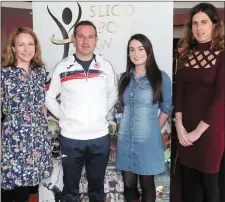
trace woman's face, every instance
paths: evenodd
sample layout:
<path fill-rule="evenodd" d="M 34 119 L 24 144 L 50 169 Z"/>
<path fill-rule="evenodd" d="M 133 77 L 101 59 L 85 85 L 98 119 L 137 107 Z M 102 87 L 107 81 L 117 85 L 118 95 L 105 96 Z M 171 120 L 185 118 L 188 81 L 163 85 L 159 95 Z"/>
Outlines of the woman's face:
<path fill-rule="evenodd" d="M 192 33 L 194 37 L 199 43 L 203 43 L 211 41 L 212 37 L 212 33 L 214 28 L 214 25 L 207 14 L 203 12 L 199 11 L 201 12 L 196 13 L 192 18 Z"/>
<path fill-rule="evenodd" d="M 17 60 L 18 66 L 21 65 L 23 65 L 25 63 L 30 63 L 31 59 L 34 57 L 35 53 L 35 43 L 33 38 L 30 34 L 26 33 L 22 33 L 18 35 L 15 40 L 15 46 L 13 47 L 12 48 L 15 54 Z"/>
<path fill-rule="evenodd" d="M 132 62 L 136 67 L 139 66 L 145 66 L 147 59 L 147 54 L 141 42 L 137 40 L 132 40 L 129 45 L 129 55 L 130 59 Z"/>

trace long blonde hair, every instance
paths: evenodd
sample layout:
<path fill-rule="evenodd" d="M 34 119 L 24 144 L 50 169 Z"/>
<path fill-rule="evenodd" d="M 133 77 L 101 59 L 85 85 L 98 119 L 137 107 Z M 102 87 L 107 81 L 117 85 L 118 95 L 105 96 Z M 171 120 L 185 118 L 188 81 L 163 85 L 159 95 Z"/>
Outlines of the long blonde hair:
<path fill-rule="evenodd" d="M 35 33 L 30 28 L 26 27 L 18 27 L 20 28 L 15 28 L 10 35 L 4 47 L 2 52 L 1 59 L 2 66 L 6 66 L 5 67 L 9 66 L 13 66 L 17 65 L 17 61 L 12 49 L 15 45 L 15 41 L 18 35 L 22 33 L 26 33 L 31 35 L 33 37 L 35 45 L 35 52 L 34 56 L 31 61 L 31 63 L 30 65 L 34 68 L 36 68 L 44 65 L 44 64 L 41 58 L 41 52 L 40 43 Z"/>
<path fill-rule="evenodd" d="M 192 31 L 192 19 L 195 14 L 201 11 L 208 15 L 208 16 L 214 25 L 216 27 L 213 29 L 211 45 L 211 50 L 224 50 L 224 23 L 222 19 L 220 17 L 218 11 L 212 4 L 206 3 L 201 3 L 193 7 L 191 11 L 190 10 L 189 18 L 185 25 L 184 36 L 179 40 L 178 45 L 181 51 L 178 60 L 178 68 L 182 68 L 185 62 L 186 63 L 188 58 L 192 52 L 196 50 L 197 42 L 193 36 Z"/>

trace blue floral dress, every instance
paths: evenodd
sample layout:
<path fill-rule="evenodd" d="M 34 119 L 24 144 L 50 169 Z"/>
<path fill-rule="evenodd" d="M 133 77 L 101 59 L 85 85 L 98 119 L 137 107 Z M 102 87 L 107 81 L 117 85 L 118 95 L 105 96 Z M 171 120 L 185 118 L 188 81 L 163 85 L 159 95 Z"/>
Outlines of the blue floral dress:
<path fill-rule="evenodd" d="M 2 189 L 9 190 L 16 188 L 14 187 L 29 186 L 34 186 L 39 184 L 41 179 L 49 177 L 52 172 L 51 149 L 50 139 L 48 136 L 48 130 L 47 121 L 42 110 L 45 102 L 45 72 L 44 68 L 29 68 L 29 72 L 27 72 L 23 69 L 18 67 L 3 67 L 1 70 L 1 107 L 3 116 L 1 136 L 2 140 L 1 179 L 1 183 Z"/>

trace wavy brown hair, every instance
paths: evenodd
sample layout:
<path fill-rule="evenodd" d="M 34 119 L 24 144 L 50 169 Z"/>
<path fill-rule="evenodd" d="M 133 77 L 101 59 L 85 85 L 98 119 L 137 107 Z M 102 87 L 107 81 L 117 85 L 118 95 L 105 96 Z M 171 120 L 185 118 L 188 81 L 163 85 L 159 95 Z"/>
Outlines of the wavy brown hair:
<path fill-rule="evenodd" d="M 22 33 L 30 34 L 33 37 L 35 45 L 35 52 L 34 56 L 31 61 L 30 65 L 34 68 L 37 68 L 44 65 L 44 64 L 41 58 L 41 52 L 40 43 L 35 33 L 30 28 L 26 27 L 18 27 L 20 28 L 15 28 L 10 35 L 3 49 L 1 57 L 1 65 L 6 67 L 9 66 L 13 66 L 17 65 L 17 61 L 15 56 L 14 55 L 12 48 L 13 47 L 15 46 L 15 41 L 18 35 Z"/>
<path fill-rule="evenodd" d="M 189 14 L 189 18 L 186 23 L 185 26 L 184 33 L 184 37 L 180 39 L 178 43 L 178 47 L 182 50 L 179 56 L 178 61 L 178 68 L 182 68 L 182 67 L 187 61 L 187 60 L 191 53 L 195 51 L 197 46 L 197 42 L 192 33 L 192 20 L 193 16 L 199 12 L 203 12 L 208 15 L 208 16 L 214 25 L 215 27 L 213 30 L 212 35 L 211 46 L 211 50 L 223 50 L 224 48 L 224 23 L 222 19 L 220 18 L 219 13 L 216 7 L 209 3 L 201 3 L 192 8 Z"/>

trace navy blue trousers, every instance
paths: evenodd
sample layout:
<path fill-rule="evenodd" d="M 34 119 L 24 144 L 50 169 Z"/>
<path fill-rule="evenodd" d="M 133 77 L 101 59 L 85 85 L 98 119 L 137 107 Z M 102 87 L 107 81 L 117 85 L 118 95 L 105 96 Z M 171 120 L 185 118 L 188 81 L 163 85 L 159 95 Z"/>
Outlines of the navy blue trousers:
<path fill-rule="evenodd" d="M 104 180 L 106 168 L 108 163 L 110 148 L 110 134 L 96 139 L 88 140 L 75 140 L 60 136 L 60 143 L 62 159 L 63 173 L 64 173 L 63 178 L 64 185 L 63 192 L 63 196 L 61 201 L 70 202 L 78 202 L 80 197 L 79 190 L 79 185 L 81 177 L 83 167 L 85 166 L 87 181 L 88 179 L 88 194 L 90 202 L 104 202 Z"/>

